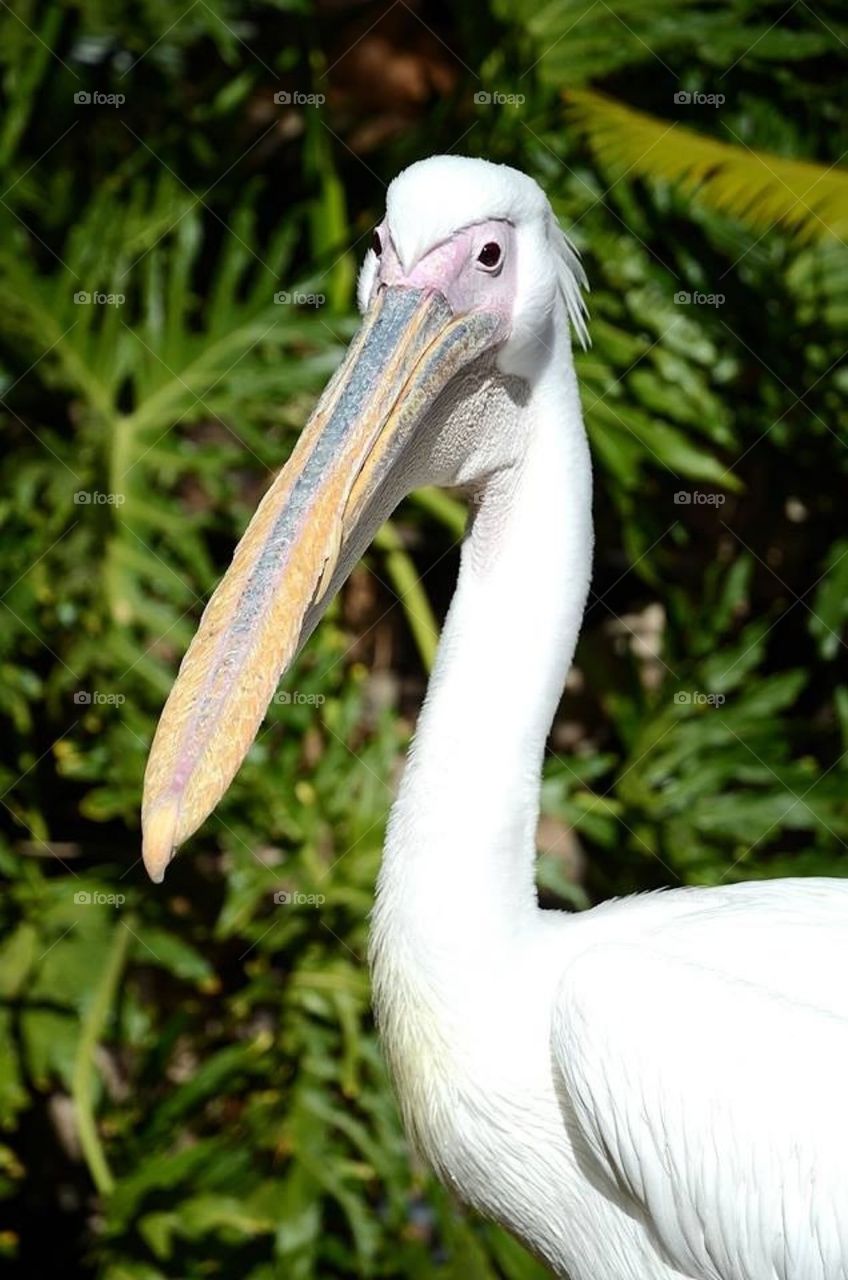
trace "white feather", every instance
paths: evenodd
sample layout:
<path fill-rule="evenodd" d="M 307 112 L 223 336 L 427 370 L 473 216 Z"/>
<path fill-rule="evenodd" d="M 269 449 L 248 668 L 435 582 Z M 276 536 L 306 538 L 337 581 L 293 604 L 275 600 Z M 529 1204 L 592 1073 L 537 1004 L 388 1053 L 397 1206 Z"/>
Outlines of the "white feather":
<path fill-rule="evenodd" d="M 575 916 L 539 910 L 534 883 L 534 845 L 544 744 L 576 643 L 591 572 L 591 472 L 569 340 L 569 326 L 585 341 L 584 274 L 538 186 L 522 174 L 483 162 L 441 156 L 406 170 L 388 189 L 388 226 L 405 265 L 470 222 L 504 218 L 517 229 L 519 275 L 512 333 L 495 365 L 440 401 L 428 439 L 429 482 L 473 484 L 477 492 L 457 585 L 410 759 L 390 822 L 374 917 L 372 956 L 376 1012 L 409 1133 L 443 1179 L 461 1198 L 508 1227 L 560 1276 L 576 1280 L 848 1280 L 848 882 L 798 880 L 656 894 L 615 902 Z"/>

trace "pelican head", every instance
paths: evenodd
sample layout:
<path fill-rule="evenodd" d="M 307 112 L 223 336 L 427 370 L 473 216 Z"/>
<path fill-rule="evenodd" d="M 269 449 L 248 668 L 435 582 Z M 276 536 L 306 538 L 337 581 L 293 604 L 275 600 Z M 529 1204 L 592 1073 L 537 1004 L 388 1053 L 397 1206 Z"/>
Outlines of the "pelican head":
<path fill-rule="evenodd" d="M 178 846 L 195 831 L 223 795 L 253 741 L 278 682 L 384 519 L 410 490 L 424 484 L 470 483 L 514 461 L 521 449 L 519 416 L 501 412 L 485 422 L 467 406 L 494 385 L 518 396 L 556 351 L 555 330 L 569 321 L 583 340 L 582 271 L 539 185 L 521 172 L 482 160 L 445 156 L 418 162 L 400 174 L 388 188 L 385 216 L 376 229 L 359 278 L 358 301 L 364 320 L 341 365 L 323 393 L 290 458 L 263 498 L 202 618 L 161 717 L 147 764 L 143 808 L 143 855 L 150 877 L 159 883 Z"/>

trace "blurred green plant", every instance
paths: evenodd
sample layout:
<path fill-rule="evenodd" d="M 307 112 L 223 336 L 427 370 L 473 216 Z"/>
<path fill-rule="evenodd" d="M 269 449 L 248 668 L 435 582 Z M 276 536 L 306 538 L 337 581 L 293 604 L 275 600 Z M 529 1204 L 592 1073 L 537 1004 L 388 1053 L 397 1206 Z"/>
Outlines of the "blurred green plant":
<path fill-rule="evenodd" d="M 574 90 L 568 95 L 576 127 L 587 135 L 600 163 L 617 171 L 681 184 L 709 208 L 736 217 L 763 234 L 782 224 L 802 242 L 813 239 L 831 241 L 848 233 L 848 175 L 832 165 L 818 164 L 766 154 L 746 146 L 715 140 L 675 123 L 670 129 L 666 122 L 613 101 L 592 90 Z"/>
<path fill-rule="evenodd" d="M 351 332 L 354 267 L 392 174 L 411 158 L 457 145 L 534 173 L 583 253 L 591 280 L 592 348 L 577 360 L 597 472 L 597 570 L 574 676 L 554 726 L 544 782 L 538 883 L 548 905 L 580 908 L 611 894 L 675 883 L 844 871 L 848 545 L 842 517 L 848 435 L 843 357 L 848 252 L 837 235 L 814 232 L 807 244 L 776 226 L 806 219 L 791 175 L 810 168 L 841 201 L 846 126 L 831 88 L 843 25 L 838 10 L 734 0 L 719 5 L 504 1 L 427 19 L 443 43 L 435 51 L 416 15 L 314 10 L 308 5 L 202 3 L 177 18 L 162 5 L 105 8 L 88 1 L 4 11 L 0 63 L 8 107 L 0 135 L 0 388 L 4 434 L 14 458 L 0 502 L 3 567 L 0 704 L 11 725 L 0 753 L 3 894 L 0 951 L 0 1249 L 24 1275 L 55 1268 L 119 1280 L 188 1276 L 539 1278 L 544 1272 L 505 1234 L 460 1212 L 407 1151 L 374 1037 L 363 954 L 385 817 L 449 593 L 465 514 L 455 496 L 423 491 L 400 511 L 306 650 L 231 791 L 157 893 L 145 886 L 138 862 L 138 804 L 144 760 L 162 702 L 202 609 L 271 473 L 281 464 Z M 675 91 L 717 93 L 725 106 L 672 119 Z M 764 154 L 787 186 L 764 201 L 747 148 Z M 377 40 L 385 82 L 350 62 Z M 512 93 L 512 104 L 473 103 L 480 85 Z M 120 108 L 73 102 L 96 91 L 126 96 Z M 279 89 L 312 95 L 312 106 L 273 100 Z"/>

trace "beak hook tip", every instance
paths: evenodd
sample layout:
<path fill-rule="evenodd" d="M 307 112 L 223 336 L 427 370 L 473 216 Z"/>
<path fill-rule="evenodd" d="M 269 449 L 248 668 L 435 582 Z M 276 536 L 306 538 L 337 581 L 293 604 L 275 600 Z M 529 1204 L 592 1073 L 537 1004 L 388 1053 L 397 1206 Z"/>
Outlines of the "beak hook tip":
<path fill-rule="evenodd" d="M 179 802 L 175 797 L 161 802 L 144 816 L 143 826 L 142 856 L 148 875 L 153 883 L 160 884 L 164 879 L 166 869 L 173 858 L 179 843 L 177 832 L 179 813 Z"/>

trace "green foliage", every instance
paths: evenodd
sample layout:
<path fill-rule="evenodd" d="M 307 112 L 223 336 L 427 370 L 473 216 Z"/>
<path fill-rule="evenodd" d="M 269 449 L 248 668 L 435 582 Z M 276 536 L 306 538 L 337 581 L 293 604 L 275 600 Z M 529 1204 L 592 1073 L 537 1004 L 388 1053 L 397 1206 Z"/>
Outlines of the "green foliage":
<path fill-rule="evenodd" d="M 587 134 L 600 162 L 616 171 L 681 183 L 710 208 L 740 218 L 756 231 L 767 232 L 779 224 L 795 232 L 800 240 L 842 238 L 848 231 L 848 176 L 837 168 L 765 154 L 752 149 L 704 137 L 676 123 L 671 128 L 663 121 L 614 102 L 591 90 L 574 91 L 569 95 L 577 127 Z"/>
<path fill-rule="evenodd" d="M 229 795 L 156 892 L 145 883 L 138 859 L 139 786 L 157 715 L 202 609 L 271 473 L 281 464 L 353 329 L 353 269 L 393 172 L 413 158 L 457 145 L 534 173 L 583 253 L 590 279 L 593 347 L 577 360 L 596 469 L 597 569 L 574 678 L 554 726 L 544 782 L 539 882 L 548 905 L 573 908 L 631 889 L 784 874 L 844 874 L 848 730 L 845 643 L 848 554 L 843 515 L 848 436 L 843 356 L 848 252 L 837 235 L 802 244 L 780 228 L 806 219 L 791 174 L 839 165 L 846 124 L 828 83 L 843 28 L 839 12 L 735 0 L 713 5 L 503 1 L 425 18 L 438 40 L 402 5 L 402 33 L 302 4 L 111 7 L 88 1 L 4 11 L 0 63 L 8 106 L 0 134 L 0 392 L 8 462 L 0 505 L 3 566 L 0 703 L 10 725 L 0 752 L 3 898 L 0 949 L 0 1248 L 24 1274 L 61 1273 L 129 1280 L 175 1276 L 311 1277 L 382 1276 L 538 1280 L 543 1271 L 504 1233 L 461 1212 L 407 1150 L 371 1024 L 365 958 L 367 919 L 389 803 L 452 582 L 464 514 L 456 498 L 425 491 L 399 512 L 305 651 L 290 682 L 302 697 L 275 704 Z M 678 89 L 726 95 L 726 106 L 685 116 L 672 154 L 661 137 Z M 749 149 L 779 158 L 779 200 L 758 201 Z M 375 39 L 387 72 L 380 84 L 350 61 Z M 122 107 L 74 104 L 75 92 L 125 94 Z M 277 91 L 327 95 L 325 105 L 275 104 Z M 525 99 L 508 105 L 473 103 L 481 85 Z M 845 174 L 834 166 L 815 192 L 842 191 Z M 294 293 L 324 297 L 319 307 L 274 300 Z M 701 167 L 700 195 L 673 179 Z M 646 128 L 647 158 L 632 148 Z"/>

